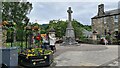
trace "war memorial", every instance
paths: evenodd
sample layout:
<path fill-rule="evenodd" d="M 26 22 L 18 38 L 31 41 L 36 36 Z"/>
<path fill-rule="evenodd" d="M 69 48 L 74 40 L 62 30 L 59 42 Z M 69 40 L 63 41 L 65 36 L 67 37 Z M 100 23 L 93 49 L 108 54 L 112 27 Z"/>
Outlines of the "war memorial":
<path fill-rule="evenodd" d="M 93 31 L 94 40 L 90 43 L 77 42 L 76 39 L 76 35 L 75 30 L 73 27 L 72 23 L 74 23 L 73 20 L 72 15 L 74 7 L 70 6 L 72 7 L 67 7 L 67 18 L 68 18 L 66 22 L 67 26 L 63 31 L 65 31 L 65 36 L 62 37 L 62 43 L 55 43 L 60 40 L 61 40 L 61 39 L 57 40 L 57 28 L 55 28 L 56 24 L 56 22 L 52 23 L 52 27 L 50 22 L 48 26 L 49 27 L 39 25 L 38 23 L 31 23 L 29 22 L 29 18 L 27 17 L 24 18 L 24 23 L 19 24 L 21 23 L 13 22 L 16 21 L 12 18 L 9 19 L 12 21 L 8 21 L 6 20 L 0 21 L 1 22 L 0 27 L 0 67 L 5 68 L 31 68 L 29 67 L 35 68 L 39 68 L 43 67 L 50 68 L 91 68 L 119 68 L 119 59 L 120 61 L 119 52 L 119 45 L 115 44 L 110 44 L 112 45 L 106 44 L 107 45 L 97 44 L 91 43 L 97 40 L 96 34 L 97 36 L 97 32 Z M 29 4 L 27 7 L 31 8 L 32 5 L 28 3 L 23 4 Z M 3 5 L 8 7 L 7 4 L 5 4 Z M 12 5 L 14 5 L 14 3 L 9 4 Z M 19 5 L 21 4 L 18 1 Z M 78 13 L 76 12 L 74 11 L 74 13 Z M 18 13 L 17 11 L 16 15 Z M 41 30 L 44 29 L 43 31 Z M 89 41 L 84 41 L 87 42 Z M 20 27 L 20 31 L 19 29 Z"/>

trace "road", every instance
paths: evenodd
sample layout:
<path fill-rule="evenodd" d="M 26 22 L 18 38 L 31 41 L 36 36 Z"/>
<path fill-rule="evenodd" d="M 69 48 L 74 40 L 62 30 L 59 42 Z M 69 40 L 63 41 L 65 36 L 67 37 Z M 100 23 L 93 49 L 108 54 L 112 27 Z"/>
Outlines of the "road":
<path fill-rule="evenodd" d="M 78 46 L 73 46 L 75 45 L 71 46 L 60 46 L 58 43 L 56 46 L 57 50 L 55 54 L 54 53 L 55 63 L 56 65 L 54 66 L 118 66 L 118 61 L 117 57 L 118 59 L 118 55 L 119 51 L 118 53 L 118 47 L 120 46 L 116 45 L 97 45 L 85 44 L 81 44 Z"/>

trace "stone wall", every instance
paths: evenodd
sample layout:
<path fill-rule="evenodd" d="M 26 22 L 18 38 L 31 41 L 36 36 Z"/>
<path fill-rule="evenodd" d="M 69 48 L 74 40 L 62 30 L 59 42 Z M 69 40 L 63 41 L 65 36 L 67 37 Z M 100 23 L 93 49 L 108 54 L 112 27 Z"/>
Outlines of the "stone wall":
<path fill-rule="evenodd" d="M 104 33 L 104 23 L 103 18 L 100 18 L 96 19 L 92 19 L 92 29 L 93 31 L 97 31 L 97 34 L 103 35 Z"/>
<path fill-rule="evenodd" d="M 92 29 L 94 31 L 94 30 L 97 31 L 97 32 L 99 35 L 105 35 L 105 29 L 106 29 L 106 32 L 109 32 L 110 31 L 111 33 L 114 33 L 114 30 L 115 30 L 114 16 L 102 17 L 102 18 L 92 19 Z M 119 18 L 119 22 L 120 22 L 120 18 Z M 120 27 L 119 27 L 119 31 L 120 31 Z M 120 26 L 120 24 L 119 25 Z M 120 16 L 119 16 L 120 17 Z M 105 18 L 105 19 L 104 19 Z M 106 23 L 105 23 L 106 22 Z"/>

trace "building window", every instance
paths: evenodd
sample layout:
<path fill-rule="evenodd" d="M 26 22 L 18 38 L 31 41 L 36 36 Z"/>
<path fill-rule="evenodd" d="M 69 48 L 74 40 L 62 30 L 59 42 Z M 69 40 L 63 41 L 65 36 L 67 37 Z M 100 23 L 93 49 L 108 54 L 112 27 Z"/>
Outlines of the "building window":
<path fill-rule="evenodd" d="M 114 18 L 115 29 L 118 29 L 118 15 L 115 15 Z"/>
<path fill-rule="evenodd" d="M 113 16 L 116 18 L 114 19 L 118 19 L 118 15 Z"/>
<path fill-rule="evenodd" d="M 114 22 L 118 22 L 118 15 L 115 15 L 114 18 Z"/>

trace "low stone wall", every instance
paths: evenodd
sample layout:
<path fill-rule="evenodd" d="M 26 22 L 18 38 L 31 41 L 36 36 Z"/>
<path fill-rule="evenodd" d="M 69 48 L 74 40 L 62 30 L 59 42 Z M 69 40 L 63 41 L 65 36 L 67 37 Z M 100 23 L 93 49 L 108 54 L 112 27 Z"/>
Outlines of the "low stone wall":
<path fill-rule="evenodd" d="M 93 40 L 89 39 L 85 39 L 81 41 L 81 43 L 85 43 L 92 44 L 100 44 L 100 41 L 98 40 Z"/>

